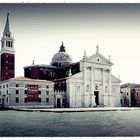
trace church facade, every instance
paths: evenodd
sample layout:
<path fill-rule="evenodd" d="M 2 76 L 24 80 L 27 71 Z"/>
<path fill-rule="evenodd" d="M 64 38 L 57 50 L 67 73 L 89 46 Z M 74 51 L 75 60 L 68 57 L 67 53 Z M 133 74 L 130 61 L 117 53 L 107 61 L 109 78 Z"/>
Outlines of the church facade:
<path fill-rule="evenodd" d="M 84 51 L 84 55 L 82 59 L 77 62 L 73 62 L 71 56 L 66 51 L 63 42 L 58 52 L 53 55 L 50 65 L 42 64 L 37 64 L 33 63 L 32 65 L 24 67 L 24 77 L 16 77 L 15 79 L 14 72 L 15 74 L 14 65 L 15 65 L 14 60 L 14 40 L 10 31 L 9 24 L 9 14 L 8 14 L 3 36 L 1 41 L 2 45 L 1 52 L 1 69 L 0 73 L 1 75 L 0 88 L 0 103 L 2 106 L 5 105 L 12 107 L 13 106 L 19 106 L 38 107 L 36 106 L 45 107 L 85 107 L 108 106 L 112 107 L 116 106 L 120 106 L 120 80 L 114 76 L 112 74 L 111 68 L 113 64 L 110 59 L 105 58 L 99 51 L 99 46 L 96 47 L 96 53 L 88 58 L 86 54 L 86 51 Z M 49 94 L 45 94 L 48 93 L 48 90 L 44 87 L 50 87 L 49 90 Z M 18 85 L 18 87 L 15 86 Z"/>

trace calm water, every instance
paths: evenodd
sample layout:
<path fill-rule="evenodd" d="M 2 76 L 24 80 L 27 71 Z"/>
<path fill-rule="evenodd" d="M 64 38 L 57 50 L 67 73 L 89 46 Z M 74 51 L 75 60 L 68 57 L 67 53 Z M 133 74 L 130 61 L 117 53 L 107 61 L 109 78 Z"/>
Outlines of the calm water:
<path fill-rule="evenodd" d="M 125 111 L 93 112 L 85 112 L 67 113 L 35 112 L 29 112 L 9 111 L 0 111 L 0 136 L 10 136 L 14 137 L 18 136 L 22 137 L 23 136 L 38 136 L 42 137 L 43 136 L 47 137 L 48 136 L 58 136 L 56 137 L 63 136 L 96 136 L 140 136 L 140 111 Z"/>

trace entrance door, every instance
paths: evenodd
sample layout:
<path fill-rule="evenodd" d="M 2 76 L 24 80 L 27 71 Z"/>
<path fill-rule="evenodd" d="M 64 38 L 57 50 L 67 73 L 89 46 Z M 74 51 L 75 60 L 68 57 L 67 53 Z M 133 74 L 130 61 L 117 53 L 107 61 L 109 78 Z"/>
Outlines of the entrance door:
<path fill-rule="evenodd" d="M 99 105 L 99 91 L 94 91 L 95 99 L 96 106 L 97 105 Z"/>
<path fill-rule="evenodd" d="M 60 108 L 61 106 L 61 102 L 59 98 L 57 100 L 57 108 Z"/>

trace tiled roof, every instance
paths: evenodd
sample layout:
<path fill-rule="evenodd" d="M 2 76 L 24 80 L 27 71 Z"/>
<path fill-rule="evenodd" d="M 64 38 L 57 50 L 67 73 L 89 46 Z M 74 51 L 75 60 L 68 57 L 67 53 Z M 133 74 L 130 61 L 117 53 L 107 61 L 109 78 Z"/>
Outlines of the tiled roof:
<path fill-rule="evenodd" d="M 33 67 L 37 68 L 35 67 L 40 68 L 54 68 L 54 69 L 58 67 L 50 65 L 40 64 L 33 64 L 35 65 L 25 66 L 24 69 L 27 68 L 35 68 Z"/>
<path fill-rule="evenodd" d="M 132 83 L 127 83 L 120 86 L 122 87 L 122 88 L 130 86 L 128 87 L 140 87 L 140 84 Z"/>
<path fill-rule="evenodd" d="M 26 81 L 37 82 L 52 82 L 50 81 L 45 80 L 33 79 L 28 78 L 21 76 L 17 76 L 19 77 L 11 78 L 10 80 L 22 81 Z"/>

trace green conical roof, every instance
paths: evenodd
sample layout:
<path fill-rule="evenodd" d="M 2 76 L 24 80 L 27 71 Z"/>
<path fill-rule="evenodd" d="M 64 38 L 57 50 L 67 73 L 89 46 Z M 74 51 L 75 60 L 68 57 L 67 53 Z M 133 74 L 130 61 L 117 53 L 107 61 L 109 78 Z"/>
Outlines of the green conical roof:
<path fill-rule="evenodd" d="M 7 13 L 7 19 L 4 30 L 4 33 L 10 32 L 9 21 L 9 13 Z"/>

